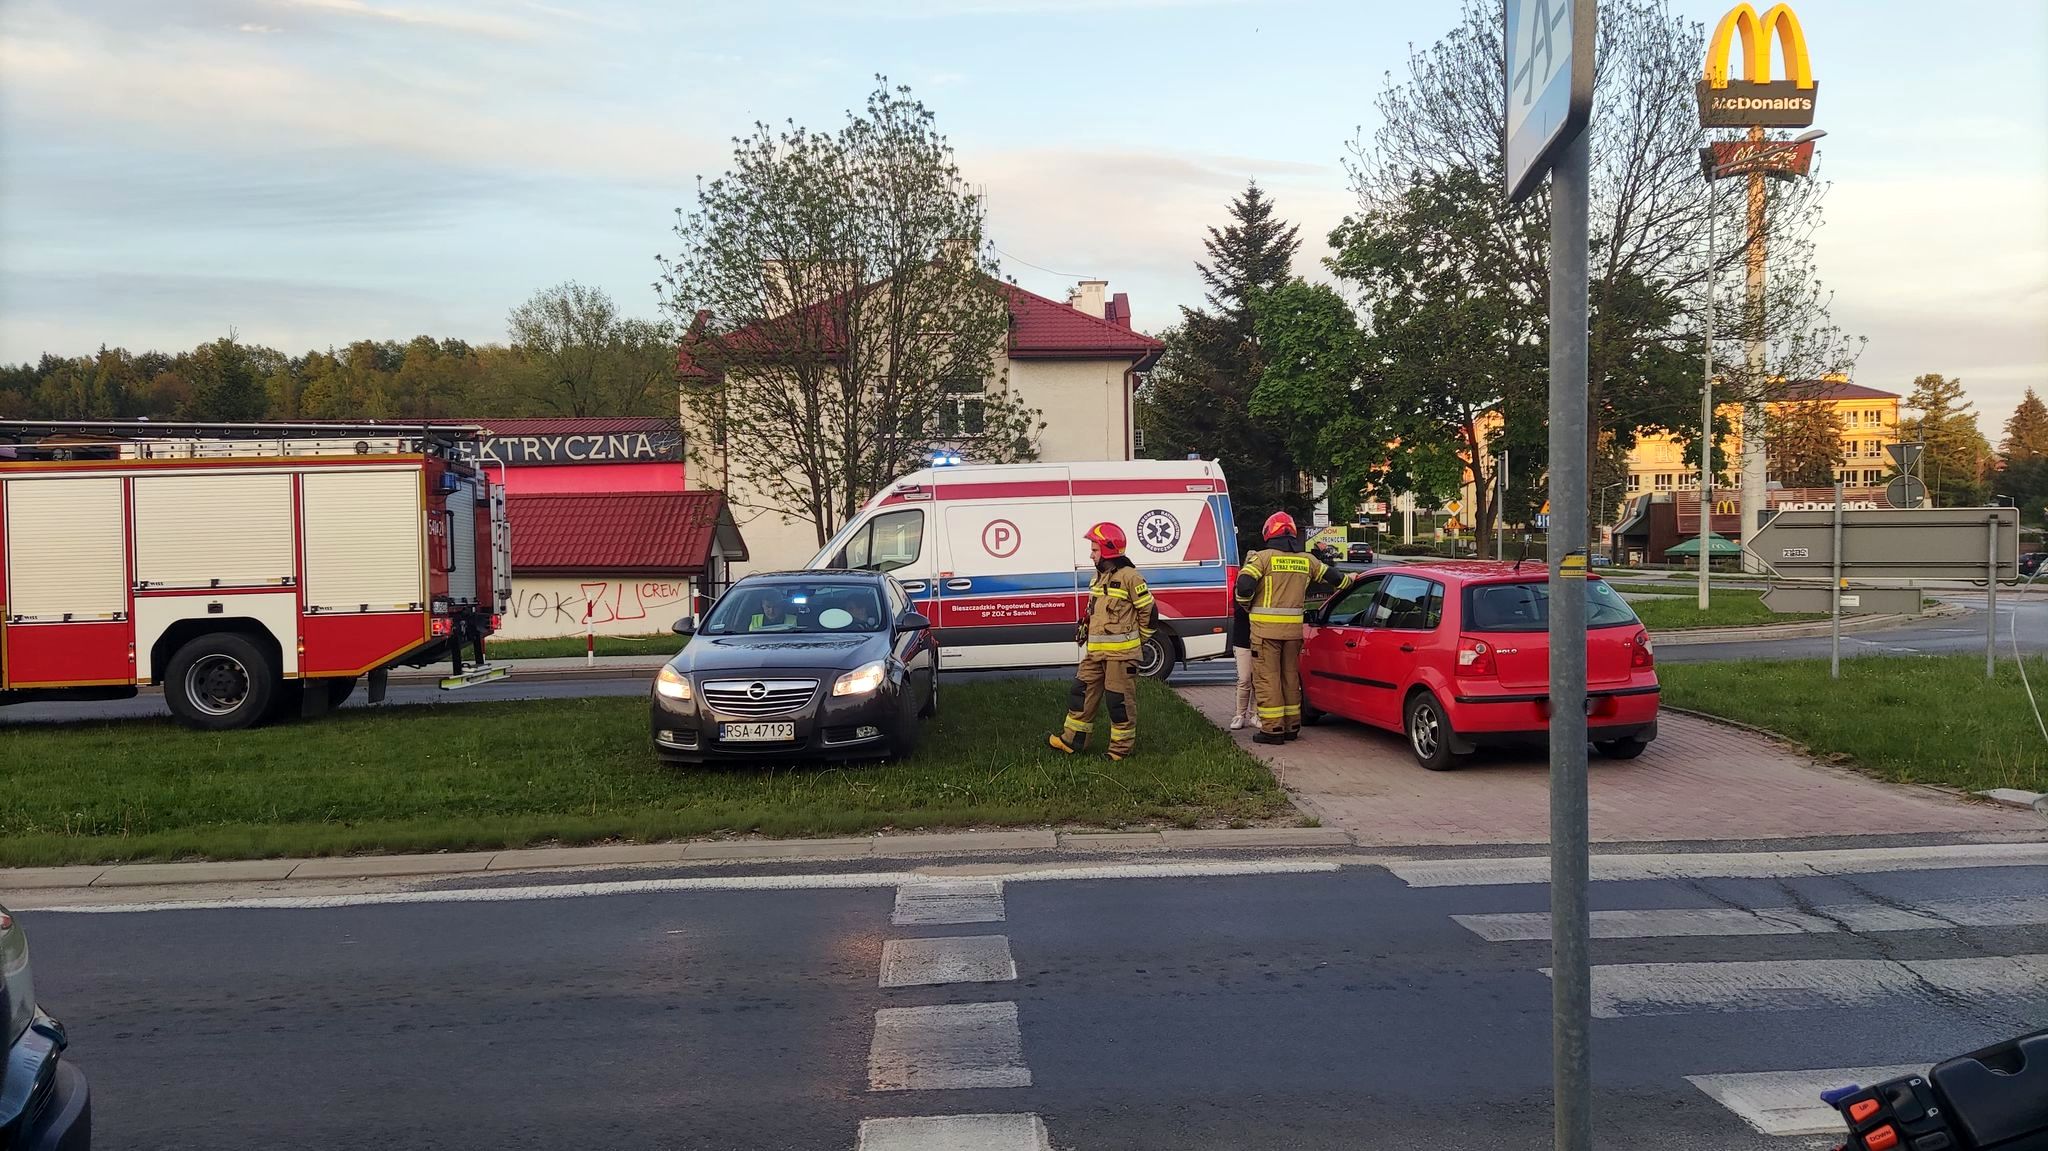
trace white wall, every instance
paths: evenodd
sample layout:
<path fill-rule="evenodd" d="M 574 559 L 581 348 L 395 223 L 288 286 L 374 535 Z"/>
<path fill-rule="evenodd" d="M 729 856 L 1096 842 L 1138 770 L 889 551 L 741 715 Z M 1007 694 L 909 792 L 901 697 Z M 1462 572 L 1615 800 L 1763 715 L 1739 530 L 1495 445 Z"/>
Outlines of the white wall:
<path fill-rule="evenodd" d="M 686 577 L 593 575 L 586 577 L 531 577 L 514 574 L 512 599 L 501 620 L 500 639 L 530 639 L 584 634 L 585 609 L 590 609 L 594 630 L 601 635 L 640 635 L 666 632 L 676 620 L 689 614 L 694 582 Z"/>

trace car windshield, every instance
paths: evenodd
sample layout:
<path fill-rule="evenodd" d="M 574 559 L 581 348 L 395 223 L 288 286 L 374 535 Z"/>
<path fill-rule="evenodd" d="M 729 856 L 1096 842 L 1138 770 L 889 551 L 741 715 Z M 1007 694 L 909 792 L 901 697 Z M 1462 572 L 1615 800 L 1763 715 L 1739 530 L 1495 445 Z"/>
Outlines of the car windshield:
<path fill-rule="evenodd" d="M 1464 629 L 1476 632 L 1535 632 L 1548 630 L 1548 582 L 1473 584 L 1465 590 Z M 1587 580 L 1585 586 L 1587 628 L 1619 627 L 1638 623 L 1637 617 L 1624 598 L 1603 580 Z"/>
<path fill-rule="evenodd" d="M 717 602 L 702 630 L 707 635 L 872 633 L 884 630 L 884 616 L 879 589 L 866 583 L 774 581 L 738 584 Z"/>

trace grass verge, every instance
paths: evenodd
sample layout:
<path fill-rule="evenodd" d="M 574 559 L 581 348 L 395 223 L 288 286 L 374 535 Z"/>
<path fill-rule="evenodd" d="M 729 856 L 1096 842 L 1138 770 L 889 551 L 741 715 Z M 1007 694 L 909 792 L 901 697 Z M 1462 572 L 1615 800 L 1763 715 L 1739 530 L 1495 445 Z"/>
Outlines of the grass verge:
<path fill-rule="evenodd" d="M 1829 680 L 1827 660 L 1750 661 L 1659 665 L 1664 703 L 1766 728 L 1800 742 L 1822 758 L 1835 757 L 1893 781 L 1946 785 L 1975 791 L 1999 786 L 2048 791 L 2048 744 L 2037 726 L 2013 662 L 2001 662 L 1997 679 L 1985 681 L 1981 655 L 1946 657 L 1860 657 L 1843 661 L 1840 681 Z M 2027 671 L 2048 712 L 2048 662 L 2034 660 Z"/>
<path fill-rule="evenodd" d="M 580 657 L 586 654 L 586 637 L 578 636 L 509 640 L 492 639 L 487 642 L 487 655 L 493 659 L 514 659 Z M 595 654 L 602 656 L 637 655 L 673 655 L 682 650 L 686 640 L 668 632 L 649 635 L 623 636 L 599 636 L 595 638 Z"/>
<path fill-rule="evenodd" d="M 1147 680 L 1140 692 L 1141 740 L 1138 757 L 1115 764 L 1099 753 L 1064 757 L 1044 745 L 1065 709 L 1066 683 L 1040 678 L 950 684 L 918 754 L 903 763 L 665 769 L 651 755 L 644 699 L 618 698 L 355 709 L 319 720 L 224 734 L 196 733 L 156 720 L 0 727 L 0 866 L 193 857 L 229 859 L 361 852 L 510 848 L 550 842 L 647 841 L 723 832 L 792 836 L 847 834 L 877 829 L 1075 823 L 1105 826 L 1239 824 L 1287 815 L 1288 805 L 1268 770 L 1167 689 Z"/>
<path fill-rule="evenodd" d="M 1703 613 L 1697 608 L 1692 584 L 1686 583 L 1682 594 L 1688 598 L 1632 600 L 1631 607 L 1652 632 L 1708 628 L 1755 626 L 1778 623 L 1792 623 L 1826 619 L 1827 615 L 1803 613 L 1776 613 L 1764 605 L 1761 592 L 1743 589 L 1713 589 L 1709 611 Z M 1645 585 L 1615 585 L 1622 592 L 1651 591 L 1674 591 L 1679 589 L 1658 589 Z"/>

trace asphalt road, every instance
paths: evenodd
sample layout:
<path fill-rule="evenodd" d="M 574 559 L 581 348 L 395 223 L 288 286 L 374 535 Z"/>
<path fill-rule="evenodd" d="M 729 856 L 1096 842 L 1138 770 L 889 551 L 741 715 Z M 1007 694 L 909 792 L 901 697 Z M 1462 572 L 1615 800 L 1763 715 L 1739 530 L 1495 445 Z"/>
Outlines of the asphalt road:
<path fill-rule="evenodd" d="M 70 1027 L 73 1059 L 92 1079 L 98 1142 L 107 1147 L 266 1149 L 273 1147 L 851 1149 L 863 1119 L 962 1114 L 1036 1114 L 1060 1149 L 1544 1149 L 1550 1146 L 1548 942 L 1490 940 L 1451 916 L 1545 912 L 1547 888 L 1531 882 L 1415 887 L 1376 866 L 1313 874 L 1014 882 L 1000 887 L 1001 921 L 951 926 L 891 926 L 894 889 L 699 891 L 293 910 L 219 909 L 88 915 L 25 911 L 41 1001 Z M 1785 932 L 1596 939 L 1594 1058 L 1599 1146 L 1666 1150 L 1806 1148 L 1822 1141 L 1763 1137 L 1686 1077 L 1928 1063 L 2048 1024 L 2048 978 L 2025 981 L 2048 950 L 2039 866 L 1786 878 L 1597 882 L 1595 910 L 1764 908 L 1815 926 Z M 885 940 L 1000 936 L 1015 961 L 1013 980 L 878 987 Z M 910 1008 L 888 1049 L 917 1073 L 1026 1085 L 898 1090 L 871 1065 L 884 1012 Z M 1002 1028 L 950 1045 L 922 1017 L 966 1011 L 1007 1021 L 1014 1004 L 1016 1051 L 1005 1055 Z M 1916 908 L 1946 916 L 1927 929 L 1885 931 L 1881 917 Z M 1009 1149 L 994 1142 L 903 1145 Z"/>

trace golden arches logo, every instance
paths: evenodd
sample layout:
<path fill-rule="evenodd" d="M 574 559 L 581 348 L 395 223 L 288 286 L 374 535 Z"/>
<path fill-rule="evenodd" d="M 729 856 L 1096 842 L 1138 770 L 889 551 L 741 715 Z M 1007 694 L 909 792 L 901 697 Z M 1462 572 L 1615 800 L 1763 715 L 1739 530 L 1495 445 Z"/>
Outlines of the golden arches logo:
<path fill-rule="evenodd" d="M 1722 18 L 1707 45 L 1705 79 L 1712 88 L 1727 88 L 1730 81 L 1730 54 L 1737 34 L 1742 42 L 1746 81 L 1755 84 L 1770 83 L 1770 40 L 1774 36 L 1778 39 L 1784 63 L 1785 78 L 1801 89 L 1815 88 L 1803 30 L 1796 15 L 1786 3 L 1773 4 L 1760 18 L 1753 6 L 1746 2 L 1737 5 Z"/>

